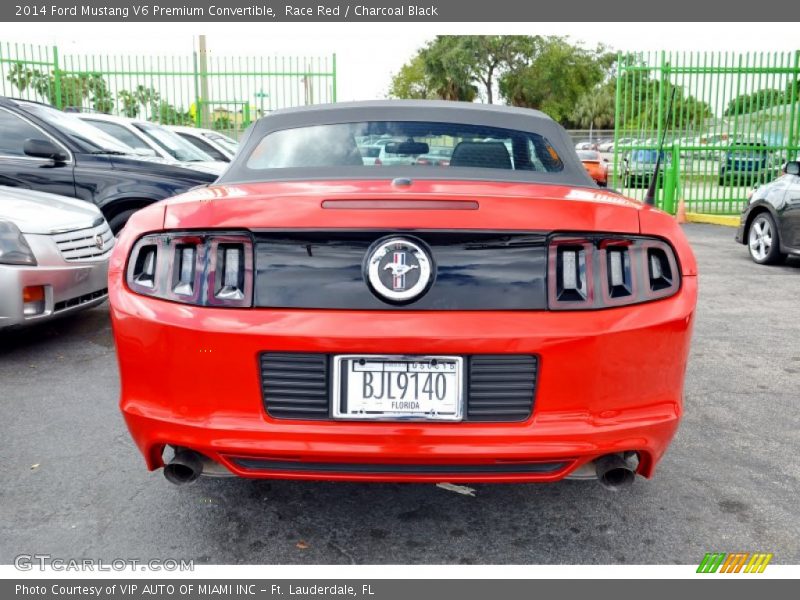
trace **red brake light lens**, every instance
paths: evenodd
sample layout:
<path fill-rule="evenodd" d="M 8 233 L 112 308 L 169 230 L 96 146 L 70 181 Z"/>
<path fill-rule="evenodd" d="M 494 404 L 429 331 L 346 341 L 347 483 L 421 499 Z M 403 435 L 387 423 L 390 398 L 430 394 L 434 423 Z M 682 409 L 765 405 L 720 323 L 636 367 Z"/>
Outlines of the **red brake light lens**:
<path fill-rule="evenodd" d="M 576 310 L 599 309 L 646 302 L 674 295 L 680 287 L 680 277 L 676 258 L 673 250 L 665 241 L 648 237 L 587 234 L 559 234 L 550 239 L 548 257 L 548 290 L 549 308 L 553 310 Z"/>
<path fill-rule="evenodd" d="M 170 232 L 147 235 L 138 240 L 134 246 L 128 261 L 126 280 L 129 288 L 137 293 L 183 303 L 205 306 L 252 307 L 253 283 L 253 244 L 249 235 L 236 233 L 198 232 Z"/>

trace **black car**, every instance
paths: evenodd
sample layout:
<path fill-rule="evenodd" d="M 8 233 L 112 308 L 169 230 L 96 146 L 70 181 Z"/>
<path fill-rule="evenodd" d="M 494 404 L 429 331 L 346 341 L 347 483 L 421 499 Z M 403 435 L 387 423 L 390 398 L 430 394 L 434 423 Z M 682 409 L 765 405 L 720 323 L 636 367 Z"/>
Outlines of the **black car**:
<path fill-rule="evenodd" d="M 73 197 L 92 202 L 99 207 L 115 234 L 119 231 L 133 212 L 154 202 L 215 180 L 217 176 L 137 155 L 134 150 L 72 115 L 40 103 L 0 97 L 0 185 L 25 188 Z"/>
<path fill-rule="evenodd" d="M 752 259 L 758 264 L 775 264 L 781 262 L 789 255 L 800 256 L 800 162 L 790 161 L 783 167 L 784 175 L 770 183 L 759 187 L 753 194 L 741 217 L 741 222 L 736 235 L 736 241 L 747 245 Z"/>

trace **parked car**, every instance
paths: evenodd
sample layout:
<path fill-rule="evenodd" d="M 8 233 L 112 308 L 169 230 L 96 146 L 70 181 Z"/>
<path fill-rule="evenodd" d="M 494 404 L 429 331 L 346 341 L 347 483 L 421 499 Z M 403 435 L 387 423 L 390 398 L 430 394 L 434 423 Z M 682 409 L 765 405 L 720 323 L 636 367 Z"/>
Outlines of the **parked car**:
<path fill-rule="evenodd" d="M 597 149 L 601 152 L 607 153 L 613 151 L 614 146 L 614 142 L 613 138 L 611 139 L 605 140 L 599 143 Z"/>
<path fill-rule="evenodd" d="M 772 175 L 770 155 L 767 149 L 767 145 L 762 141 L 750 141 L 731 145 L 720 162 L 718 182 L 720 186 L 733 185 L 751 185 L 756 182 L 763 181 Z"/>
<path fill-rule="evenodd" d="M 364 165 L 374 165 L 376 161 L 379 157 L 383 146 L 381 145 L 363 145 L 358 147 L 360 153 L 363 161 Z"/>
<path fill-rule="evenodd" d="M 142 151 L 149 151 L 165 160 L 191 169 L 219 175 L 224 171 L 226 164 L 215 160 L 210 156 L 173 132 L 157 124 L 145 121 L 110 115 L 95 113 L 78 113 L 77 117 L 103 131 L 110 136 L 127 145 Z"/>
<path fill-rule="evenodd" d="M 76 117 L 43 104 L 0 97 L 0 185 L 32 189 L 76 198 L 94 203 L 99 207 L 114 233 L 119 232 L 134 211 L 153 202 L 215 180 L 216 176 L 157 159 L 136 155 L 133 149 Z"/>
<path fill-rule="evenodd" d="M 603 159 L 598 151 L 583 150 L 577 152 L 579 158 L 584 167 L 595 182 L 602 187 L 606 187 L 608 180 L 608 163 L 607 159 Z"/>
<path fill-rule="evenodd" d="M 596 150 L 598 149 L 597 145 L 597 141 L 587 140 L 583 140 L 575 144 L 575 150 Z"/>
<path fill-rule="evenodd" d="M 648 187 L 654 173 L 659 151 L 655 149 L 647 150 L 634 150 L 629 152 L 623 160 L 623 174 L 624 186 L 628 188 L 637 187 Z M 664 169 L 671 165 L 671 153 L 662 151 L 660 155 L 661 174 Z"/>
<path fill-rule="evenodd" d="M 120 409 L 149 470 L 161 468 L 172 483 L 188 483 L 202 474 L 294 479 L 427 482 L 533 482 L 592 476 L 611 489 L 632 483 L 635 472 L 649 478 L 678 428 L 697 291 L 695 259 L 682 231 L 671 216 L 611 192 L 600 194 L 578 159 L 565 129 L 541 112 L 512 107 L 429 101 L 381 101 L 313 106 L 277 111 L 253 124 L 230 167 L 217 183 L 136 213 L 120 237 L 109 270 L 110 304 L 121 379 Z M 364 165 L 355 138 L 386 130 L 418 148 L 438 137 L 455 143 L 449 166 Z"/>
<path fill-rule="evenodd" d="M 429 152 L 418 156 L 416 160 L 416 165 L 427 166 L 449 166 L 454 147 L 430 147 Z"/>
<path fill-rule="evenodd" d="M 168 126 L 167 128 L 209 156 L 215 161 L 228 163 L 234 157 L 239 145 L 237 141 L 219 132 L 209 129 L 181 126 Z"/>
<path fill-rule="evenodd" d="M 381 150 L 379 156 L 374 160 L 374 165 L 383 166 L 411 165 L 415 164 L 418 156 L 428 153 L 429 149 L 429 145 L 424 142 L 416 142 L 412 140 L 407 141 L 389 142 L 381 145 Z"/>
<path fill-rule="evenodd" d="M 100 210 L 91 204 L 70 198 L 24 189 L 0 186 L 0 330 L 42 322 L 102 303 L 107 297 L 107 265 L 115 239 Z"/>
<path fill-rule="evenodd" d="M 598 151 L 606 153 L 615 152 L 615 146 L 623 150 L 632 145 L 634 145 L 639 141 L 634 138 L 626 137 L 628 138 L 621 138 L 616 142 L 616 146 L 613 138 L 598 144 Z"/>
<path fill-rule="evenodd" d="M 777 264 L 783 262 L 788 255 L 800 256 L 800 162 L 790 161 L 785 164 L 783 175 L 772 182 L 759 186 L 751 196 L 741 216 L 740 224 L 735 237 L 737 242 L 747 245 L 752 260 L 759 264 Z"/>

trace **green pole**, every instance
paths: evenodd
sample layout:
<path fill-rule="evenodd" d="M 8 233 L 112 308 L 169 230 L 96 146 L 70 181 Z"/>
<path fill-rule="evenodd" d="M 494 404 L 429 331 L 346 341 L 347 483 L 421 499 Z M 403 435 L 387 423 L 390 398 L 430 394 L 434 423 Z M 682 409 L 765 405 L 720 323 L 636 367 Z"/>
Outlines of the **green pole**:
<path fill-rule="evenodd" d="M 658 106 L 656 130 L 656 138 L 657 150 L 662 138 L 666 83 L 666 72 L 667 66 L 665 63 L 665 52 L 661 50 L 660 61 L 660 75 L 661 73 L 659 88 Z M 656 206 L 659 206 L 660 202 L 663 198 L 658 185 L 659 181 L 657 179 L 655 190 L 655 198 Z M 660 172 L 658 175 L 660 179 Z"/>
<path fill-rule="evenodd" d="M 332 102 L 337 102 L 337 70 L 336 53 L 333 53 L 332 58 Z"/>
<path fill-rule="evenodd" d="M 62 101 L 62 95 L 61 72 L 59 66 L 59 58 L 57 46 L 53 46 L 53 65 L 54 87 L 54 94 L 56 106 L 59 110 L 63 110 Z"/>
<path fill-rule="evenodd" d="M 615 87 L 615 106 L 614 129 L 614 146 L 613 169 L 613 185 L 615 189 L 617 188 L 618 164 L 619 153 L 618 148 L 619 133 L 621 118 L 621 100 L 622 96 L 621 89 L 621 70 L 622 53 L 618 51 L 617 58 L 617 71 Z"/>
<path fill-rule="evenodd" d="M 795 133 L 795 128 L 796 110 L 798 103 L 798 76 L 800 73 L 800 51 L 795 51 L 792 75 L 792 88 L 790 104 L 790 119 L 789 126 L 788 143 L 786 161 L 794 160 L 796 153 L 795 146 L 796 142 Z"/>
<path fill-rule="evenodd" d="M 199 82 L 198 59 L 197 52 L 193 50 L 193 78 L 194 82 L 195 112 L 194 118 L 196 127 L 201 127 L 201 102 L 199 88 Z"/>
<path fill-rule="evenodd" d="M 676 142 L 672 144 L 671 155 L 671 164 L 669 169 L 666 169 L 665 178 L 663 210 L 671 214 L 675 214 L 677 184 L 679 176 L 680 155 L 679 144 Z"/>

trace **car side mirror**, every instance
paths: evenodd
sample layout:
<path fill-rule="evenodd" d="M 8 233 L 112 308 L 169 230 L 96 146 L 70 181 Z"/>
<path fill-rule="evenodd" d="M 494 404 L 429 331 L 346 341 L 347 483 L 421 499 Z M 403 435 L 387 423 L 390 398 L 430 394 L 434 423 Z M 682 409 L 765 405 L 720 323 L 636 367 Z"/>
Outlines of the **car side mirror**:
<path fill-rule="evenodd" d="M 796 161 L 790 161 L 785 164 L 784 169 L 784 173 L 792 175 L 800 175 L 800 162 Z"/>
<path fill-rule="evenodd" d="M 65 152 L 50 140 L 29 138 L 25 140 L 23 148 L 24 154 L 32 157 L 52 159 L 55 163 L 62 163 L 67 160 L 67 156 Z"/>

